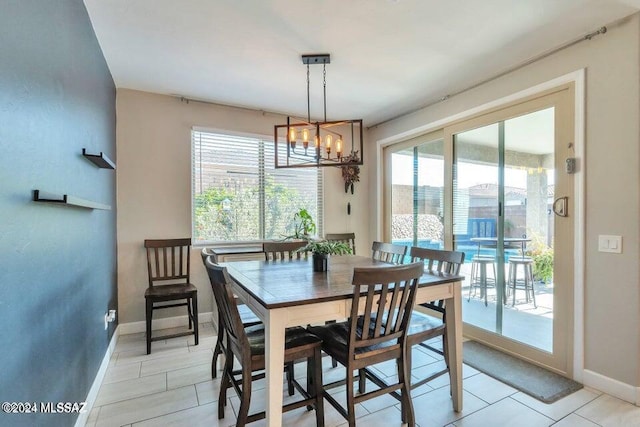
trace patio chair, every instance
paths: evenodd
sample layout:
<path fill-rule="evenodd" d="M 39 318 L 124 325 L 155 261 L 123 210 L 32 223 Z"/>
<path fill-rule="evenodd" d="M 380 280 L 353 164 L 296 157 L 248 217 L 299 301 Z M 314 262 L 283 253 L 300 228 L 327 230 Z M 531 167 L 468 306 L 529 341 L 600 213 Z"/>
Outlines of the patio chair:
<path fill-rule="evenodd" d="M 263 378 L 264 374 L 254 375 L 255 371 L 265 370 L 265 330 L 262 324 L 246 327 L 242 323 L 230 284 L 230 280 L 225 267 L 217 266 L 207 258 L 206 266 L 215 300 L 220 311 L 225 330 L 226 343 L 225 350 L 226 361 L 220 388 L 218 403 L 218 419 L 224 418 L 224 409 L 227 399 L 227 389 L 233 386 L 240 399 L 236 425 L 241 427 L 248 423 L 265 418 L 265 411 L 249 415 L 252 385 L 253 381 Z M 304 398 L 284 406 L 282 411 L 286 412 L 305 406 L 316 408 L 316 426 L 324 426 L 324 413 L 322 383 L 321 348 L 321 339 L 300 327 L 288 328 L 285 334 L 285 349 L 284 358 L 285 364 L 292 363 L 298 359 L 307 358 L 306 388 L 302 387 L 294 377 L 293 384 Z M 242 369 L 238 371 L 233 370 L 234 358 L 238 359 Z"/>
<path fill-rule="evenodd" d="M 378 260 L 395 264 L 402 264 L 407 251 L 407 247 L 405 246 L 382 242 L 374 241 L 372 245 L 372 258 Z"/>
<path fill-rule="evenodd" d="M 148 286 L 145 292 L 146 320 L 146 346 L 147 354 L 151 353 L 151 342 L 189 335 L 194 335 L 195 345 L 199 344 L 198 327 L 197 288 L 190 281 L 190 255 L 191 239 L 186 237 L 181 239 L 148 239 L 143 242 L 146 250 L 148 273 Z M 180 333 L 152 337 L 152 323 L 153 311 L 186 305 L 187 309 L 189 331 Z"/>
<path fill-rule="evenodd" d="M 355 238 L 355 233 L 325 233 L 325 240 L 330 241 L 335 241 L 344 243 L 348 244 L 352 251 L 352 255 L 356 255 Z"/>
<path fill-rule="evenodd" d="M 266 261 L 273 261 L 277 260 L 286 261 L 297 259 L 307 258 L 307 252 L 297 252 L 297 250 L 305 246 L 308 242 L 304 241 L 282 241 L 280 242 L 267 242 L 263 243 L 263 253 L 264 251 Z"/>
<path fill-rule="evenodd" d="M 217 318 L 217 329 L 218 333 L 212 359 L 211 368 L 212 378 L 217 378 L 217 369 L 216 369 L 218 357 L 225 352 L 224 341 L 225 332 L 220 311 L 218 309 Z M 244 304 L 234 295 L 239 314 L 242 322 L 245 327 L 256 325 L 261 323 L 260 319 L 253 313 L 249 307 Z M 203 264 L 206 268 L 206 262 L 208 258 L 213 264 L 217 265 L 217 258 L 214 251 L 209 248 L 203 248 L 201 253 Z"/>
<path fill-rule="evenodd" d="M 415 296 L 418 280 L 423 272 L 423 263 L 373 268 L 355 268 L 353 278 L 354 291 L 349 321 L 320 326 L 311 326 L 307 329 L 323 339 L 322 349 L 346 368 L 346 379 L 325 385 L 324 397 L 347 420 L 350 427 L 355 426 L 355 404 L 389 393 L 402 402 L 402 420 L 410 426 L 415 426 L 414 413 L 410 393 L 410 372 L 406 360 L 406 355 L 410 348 L 407 341 L 407 332 L 408 324 L 415 301 Z M 378 377 L 366 367 L 389 360 L 395 360 L 398 368 L 398 383 L 390 384 Z M 354 369 L 377 385 L 380 389 L 358 395 L 354 395 Z M 347 404 L 346 409 L 326 390 L 346 383 Z M 358 315 L 359 307 L 364 307 L 364 315 Z"/>

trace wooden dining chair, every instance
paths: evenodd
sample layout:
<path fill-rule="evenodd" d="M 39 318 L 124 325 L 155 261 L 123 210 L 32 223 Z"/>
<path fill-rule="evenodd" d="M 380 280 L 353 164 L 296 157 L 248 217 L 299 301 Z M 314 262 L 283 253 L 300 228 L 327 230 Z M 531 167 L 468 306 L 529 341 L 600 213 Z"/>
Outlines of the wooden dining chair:
<path fill-rule="evenodd" d="M 374 241 L 372 245 L 372 258 L 378 260 L 395 264 L 402 264 L 407 251 L 407 247 L 406 246 Z"/>
<path fill-rule="evenodd" d="M 335 241 L 345 243 L 351 248 L 353 255 L 356 255 L 355 238 L 355 233 L 325 233 L 325 240 L 330 241 Z"/>
<path fill-rule="evenodd" d="M 441 315 L 441 318 L 426 314 L 416 310 L 412 314 L 408 335 L 408 340 L 411 347 L 417 344 L 439 354 L 444 357 L 446 367 L 412 384 L 412 388 L 416 388 L 444 374 L 449 372 L 449 363 L 446 351 L 447 346 L 445 328 L 446 307 L 443 300 L 428 302 L 419 305 Z M 423 262 L 425 271 L 438 275 L 458 275 L 465 258 L 465 253 L 460 251 L 439 250 L 417 247 L 411 247 L 410 252 L 411 262 Z M 442 336 L 442 350 L 425 343 L 438 336 Z M 411 368 L 411 352 L 409 352 L 407 363 Z"/>
<path fill-rule="evenodd" d="M 404 358 L 410 349 L 407 340 L 407 330 L 414 304 L 418 280 L 423 272 L 423 263 L 371 268 L 355 268 L 352 282 L 354 287 L 350 318 L 346 322 L 336 323 L 320 326 L 311 326 L 307 329 L 324 340 L 321 348 L 346 368 L 346 379 L 325 385 L 324 397 L 347 420 L 350 427 L 355 426 L 355 405 L 363 401 L 389 393 L 401 401 L 402 405 L 403 422 L 411 426 L 415 425 L 414 413 L 410 393 L 410 372 Z M 391 385 L 375 375 L 368 367 L 389 360 L 395 360 L 398 368 L 398 382 Z M 380 389 L 358 395 L 354 395 L 354 370 L 357 370 L 377 385 Z M 346 383 L 347 405 L 346 409 L 326 390 Z M 364 308 L 364 313 L 359 315 L 360 308 Z"/>
<path fill-rule="evenodd" d="M 242 427 L 247 423 L 265 418 L 265 411 L 249 415 L 252 381 L 263 378 L 264 374 L 254 375 L 255 371 L 265 370 L 265 332 L 263 324 L 245 327 L 241 320 L 230 284 L 231 280 L 225 268 L 215 264 L 208 258 L 206 266 L 212 289 L 225 328 L 226 346 L 225 363 L 218 402 L 218 419 L 224 418 L 224 408 L 227 398 L 227 389 L 233 386 L 240 399 L 236 426 Z M 324 426 L 324 415 L 322 382 L 321 339 L 300 327 L 286 329 L 284 363 L 291 363 L 298 359 L 307 358 L 307 376 L 306 387 L 302 387 L 297 380 L 293 379 L 294 386 L 304 398 L 283 406 L 283 412 L 306 406 L 316 408 L 316 426 Z M 242 369 L 237 371 L 233 370 L 234 357 L 239 361 Z"/>
<path fill-rule="evenodd" d="M 307 258 L 307 252 L 297 252 L 297 250 L 307 245 L 307 241 L 281 241 L 275 242 L 263 242 L 263 249 L 266 261 L 273 261 L 277 260 L 286 261 L 297 259 Z"/>
<path fill-rule="evenodd" d="M 225 332 L 222 320 L 222 313 L 218 309 L 217 318 L 217 325 L 218 333 L 212 359 L 211 368 L 212 378 L 217 378 L 217 361 L 219 356 L 225 352 L 224 340 Z M 260 319 L 253 312 L 249 307 L 244 304 L 234 295 L 239 314 L 242 322 L 245 327 L 252 326 L 261 323 Z M 216 255 L 214 250 L 205 247 L 201 251 L 202 260 L 205 267 L 208 258 L 214 265 L 218 264 Z"/>
<path fill-rule="evenodd" d="M 151 342 L 189 335 L 194 335 L 195 346 L 199 344 L 198 327 L 197 288 L 190 281 L 190 255 L 191 239 L 186 237 L 181 239 L 148 239 L 143 242 L 146 250 L 148 273 L 148 286 L 145 292 L 146 318 L 146 334 L 147 354 L 151 353 Z M 154 310 L 163 309 L 181 306 L 187 306 L 189 332 L 185 332 L 152 337 L 152 319 Z M 172 303 L 167 302 L 180 301 Z"/>

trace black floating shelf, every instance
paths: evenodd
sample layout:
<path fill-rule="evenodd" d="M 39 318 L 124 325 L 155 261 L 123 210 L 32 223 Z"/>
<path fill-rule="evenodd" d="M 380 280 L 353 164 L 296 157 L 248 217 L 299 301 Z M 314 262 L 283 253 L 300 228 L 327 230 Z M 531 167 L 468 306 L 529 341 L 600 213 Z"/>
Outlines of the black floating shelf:
<path fill-rule="evenodd" d="M 100 168 L 111 169 L 115 169 L 116 167 L 114 162 L 110 159 L 102 152 L 99 154 L 91 154 L 87 153 L 84 147 L 82 153 L 85 158 L 86 158 L 96 165 L 96 166 Z"/>
<path fill-rule="evenodd" d="M 68 195 L 62 195 L 62 196 L 44 192 L 37 189 L 33 191 L 33 201 L 36 202 L 50 203 L 73 206 L 89 209 L 111 210 L 111 206 L 102 204 L 95 202 Z"/>

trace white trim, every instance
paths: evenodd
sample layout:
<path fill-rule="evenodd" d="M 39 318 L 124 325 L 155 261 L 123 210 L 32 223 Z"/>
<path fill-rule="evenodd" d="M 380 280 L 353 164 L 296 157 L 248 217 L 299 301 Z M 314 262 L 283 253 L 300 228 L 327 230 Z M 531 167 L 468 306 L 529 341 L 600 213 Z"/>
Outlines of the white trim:
<path fill-rule="evenodd" d="M 378 172 L 376 175 L 377 180 L 376 187 L 377 207 L 376 205 L 377 213 L 377 221 L 376 234 L 373 240 L 381 241 L 383 238 L 384 206 L 383 193 L 384 195 L 384 182 L 383 178 L 384 172 L 384 154 L 383 149 L 385 146 L 390 144 L 383 144 L 379 140 L 377 143 L 377 162 L 376 167 Z"/>
<path fill-rule="evenodd" d="M 610 395 L 631 403 L 637 405 L 640 403 L 640 387 L 636 387 L 608 377 L 587 369 L 583 370 L 584 385 L 601 391 Z"/>
<path fill-rule="evenodd" d="M 581 69 L 572 74 L 575 90 L 574 154 L 578 161 L 578 167 L 574 182 L 575 213 L 574 230 L 574 295 L 573 310 L 574 314 L 573 323 L 573 379 L 583 383 L 584 373 L 584 301 L 585 268 L 584 264 L 585 258 L 585 243 L 586 227 L 585 212 L 586 192 L 585 181 L 586 173 L 584 169 L 586 164 L 585 155 L 585 129 L 586 125 L 585 108 L 586 102 L 585 79 L 585 69 Z"/>
<path fill-rule="evenodd" d="M 502 107 L 502 106 L 537 94 L 564 84 L 574 82 L 579 80 L 581 75 L 584 80 L 584 69 L 580 69 L 548 81 L 504 97 L 472 108 L 467 110 L 407 131 L 378 140 L 377 144 L 382 147 L 422 135 L 445 127 L 455 121 L 463 120 L 490 109 Z"/>
<path fill-rule="evenodd" d="M 172 328 L 184 326 L 188 323 L 188 319 L 187 315 L 154 319 L 152 323 L 152 330 L 156 330 Z M 146 321 L 123 323 L 119 325 L 120 334 L 124 335 L 129 334 L 144 332 L 146 331 Z M 207 312 L 205 313 L 198 313 L 198 319 L 199 323 L 213 322 L 213 312 Z"/>
<path fill-rule="evenodd" d="M 581 383 L 584 373 L 584 293 L 585 273 L 584 268 L 585 246 L 584 236 L 585 232 L 585 160 L 585 105 L 586 101 L 585 82 L 585 69 L 583 68 L 499 99 L 474 107 L 470 109 L 401 133 L 376 141 L 378 158 L 377 163 L 378 172 L 377 181 L 377 215 L 378 221 L 376 229 L 378 240 L 383 234 L 383 182 L 382 178 L 383 166 L 383 147 L 443 128 L 455 121 L 462 120 L 490 109 L 497 108 L 509 104 L 567 83 L 575 83 L 575 118 L 574 141 L 575 156 L 578 160 L 578 167 L 574 183 L 575 212 L 574 231 L 574 253 L 577 255 L 574 260 L 574 292 L 573 371 L 573 378 Z"/>
<path fill-rule="evenodd" d="M 111 357 L 113 353 L 120 334 L 120 327 L 118 326 L 115 330 L 96 376 L 85 400 L 86 405 L 85 407 L 85 411 L 81 412 L 75 422 L 75 427 L 82 427 L 86 425 L 89 416 L 92 409 L 106 373 Z"/>

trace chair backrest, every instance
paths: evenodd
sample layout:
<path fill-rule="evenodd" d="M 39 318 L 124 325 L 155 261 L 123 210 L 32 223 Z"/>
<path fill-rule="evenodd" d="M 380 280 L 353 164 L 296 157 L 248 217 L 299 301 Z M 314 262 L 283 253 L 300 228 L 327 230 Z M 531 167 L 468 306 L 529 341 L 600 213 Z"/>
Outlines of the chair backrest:
<path fill-rule="evenodd" d="M 265 260 L 269 261 L 272 260 L 281 260 L 285 261 L 295 259 L 307 258 L 307 252 L 295 252 L 307 244 L 307 241 L 285 241 L 283 242 L 265 242 L 263 245 L 263 249 L 265 256 Z"/>
<path fill-rule="evenodd" d="M 458 275 L 465 258 L 465 253 L 460 251 L 453 251 L 432 249 L 417 247 L 411 247 L 410 252 L 411 261 L 414 262 L 420 261 L 424 262 L 427 270 L 433 273 L 440 273 Z"/>
<path fill-rule="evenodd" d="M 388 355 L 401 349 L 401 345 L 405 340 L 408 325 L 415 301 L 415 295 L 418 281 L 423 273 L 423 263 L 413 263 L 411 264 L 372 268 L 355 268 L 352 284 L 361 290 L 354 289 L 354 293 L 350 320 L 349 353 L 350 360 L 358 359 L 363 362 L 366 358 L 374 362 L 388 360 Z M 364 303 L 364 312 L 360 317 L 358 313 L 359 309 Z M 364 289 L 365 295 L 359 295 Z"/>
<path fill-rule="evenodd" d="M 397 245 L 393 244 L 374 241 L 372 245 L 372 258 L 378 260 L 391 263 L 397 264 L 401 264 L 403 261 L 407 251 L 407 246 Z"/>
<path fill-rule="evenodd" d="M 226 267 L 220 266 L 212 262 L 210 257 L 205 262 L 205 264 L 219 314 L 228 342 L 229 347 L 237 358 L 242 362 L 242 366 L 248 366 L 246 358 L 250 356 L 250 348 L 249 343 L 237 306 L 231 285 L 231 279 L 228 275 Z"/>
<path fill-rule="evenodd" d="M 191 238 L 183 238 L 181 239 L 148 239 L 144 241 L 144 247 L 146 248 L 149 286 L 153 286 L 155 281 L 156 282 L 188 283 L 190 276 L 190 256 Z"/>
<path fill-rule="evenodd" d="M 206 267 L 206 260 L 208 257 L 212 257 L 212 259 L 213 263 L 218 264 L 218 261 L 216 253 L 214 252 L 212 248 L 206 248 L 206 247 L 201 250 L 201 255 L 203 263 Z"/>
<path fill-rule="evenodd" d="M 356 254 L 355 241 L 355 233 L 326 233 L 325 236 L 325 240 L 330 241 L 335 241 L 344 243 L 348 244 L 352 251 L 352 254 L 355 255 Z"/>

